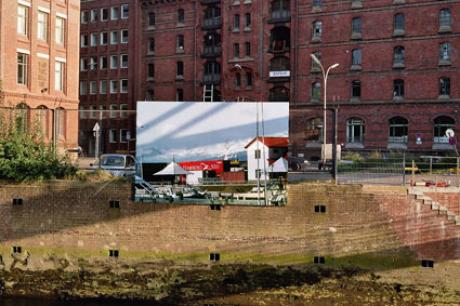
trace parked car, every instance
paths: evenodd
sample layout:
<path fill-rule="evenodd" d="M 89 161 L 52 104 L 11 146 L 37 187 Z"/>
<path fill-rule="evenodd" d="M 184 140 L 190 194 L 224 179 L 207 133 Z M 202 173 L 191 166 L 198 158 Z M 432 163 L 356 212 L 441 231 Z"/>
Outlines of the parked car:
<path fill-rule="evenodd" d="M 92 167 L 101 169 L 107 171 L 116 176 L 131 176 L 135 174 L 135 169 L 136 163 L 135 159 L 132 155 L 122 154 L 103 154 L 100 158 L 98 163 Z"/>

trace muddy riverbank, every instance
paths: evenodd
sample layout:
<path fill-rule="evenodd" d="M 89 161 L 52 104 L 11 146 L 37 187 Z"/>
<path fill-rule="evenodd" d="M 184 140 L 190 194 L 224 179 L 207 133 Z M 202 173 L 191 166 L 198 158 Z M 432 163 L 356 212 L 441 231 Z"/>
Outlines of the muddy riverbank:
<path fill-rule="evenodd" d="M 307 265 L 276 267 L 268 265 L 214 265 L 194 267 L 181 267 L 170 265 L 144 264 L 143 267 L 120 266 L 116 270 L 110 269 L 97 271 L 82 270 L 69 272 L 62 270 L 34 271 L 25 271 L 18 269 L 10 271 L 0 271 L 0 292 L 4 297 L 17 298 L 32 297 L 58 300 L 69 306 L 76 301 L 81 305 L 98 305 L 97 301 L 105 300 L 104 305 L 119 305 L 117 301 L 127 300 L 136 301 L 137 305 L 235 305 L 248 306 L 263 305 L 267 306 L 290 305 L 366 305 L 460 305 L 460 292 L 436 286 L 416 286 L 394 282 L 381 281 L 380 276 L 365 270 L 353 267 L 331 267 L 319 265 Z M 57 305 L 44 302 L 43 306 Z"/>

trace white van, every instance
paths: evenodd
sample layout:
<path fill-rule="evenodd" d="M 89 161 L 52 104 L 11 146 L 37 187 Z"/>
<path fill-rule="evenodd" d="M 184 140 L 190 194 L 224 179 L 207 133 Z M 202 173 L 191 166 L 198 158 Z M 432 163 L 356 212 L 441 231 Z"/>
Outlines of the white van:
<path fill-rule="evenodd" d="M 135 173 L 135 167 L 136 163 L 135 159 L 132 155 L 122 154 L 103 154 L 100 158 L 97 167 L 106 171 L 107 171 L 116 176 L 133 176 Z"/>

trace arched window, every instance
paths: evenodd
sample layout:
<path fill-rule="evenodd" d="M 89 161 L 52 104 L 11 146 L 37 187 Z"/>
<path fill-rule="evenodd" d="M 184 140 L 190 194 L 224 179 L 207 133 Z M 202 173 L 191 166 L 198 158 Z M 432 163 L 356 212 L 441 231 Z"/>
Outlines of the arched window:
<path fill-rule="evenodd" d="M 62 108 L 56 108 L 55 111 L 55 128 L 56 138 L 58 139 L 63 138 L 65 139 L 66 116 L 66 113 L 64 109 Z"/>
<path fill-rule="evenodd" d="M 313 102 L 317 102 L 320 100 L 321 94 L 321 83 L 318 81 L 317 81 L 313 83 L 311 89 L 311 99 Z"/>
<path fill-rule="evenodd" d="M 396 46 L 394 49 L 393 58 L 393 67 L 404 67 L 405 51 L 404 47 L 400 46 Z"/>
<path fill-rule="evenodd" d="M 235 88 L 237 88 L 237 89 L 241 88 L 241 75 L 240 73 L 236 73 L 235 78 Z"/>
<path fill-rule="evenodd" d="M 433 142 L 436 143 L 442 143 L 447 144 L 449 141 L 448 137 L 445 134 L 447 129 L 453 129 L 455 125 L 455 120 L 452 118 L 448 116 L 440 116 L 434 119 L 434 132 L 433 130 L 434 137 Z"/>
<path fill-rule="evenodd" d="M 352 35 L 354 36 L 360 36 L 362 32 L 361 19 L 360 17 L 356 17 L 352 19 Z M 357 38 L 359 37 L 355 37 Z"/>
<path fill-rule="evenodd" d="M 182 61 L 178 61 L 176 64 L 176 78 L 183 79 L 184 77 L 184 63 Z"/>
<path fill-rule="evenodd" d="M 16 106 L 15 115 L 15 125 L 16 131 L 20 133 L 24 133 L 27 131 L 29 118 L 29 108 L 25 103 L 21 103 Z"/>
<path fill-rule="evenodd" d="M 290 47 L 290 30 L 288 27 L 282 26 L 275 26 L 270 32 L 270 52 L 285 52 L 289 51 Z"/>
<path fill-rule="evenodd" d="M 398 117 L 394 117 L 389 120 L 389 138 L 388 142 L 391 143 L 399 143 L 406 144 L 408 139 L 408 120 L 405 118 L 397 116 Z"/>
<path fill-rule="evenodd" d="M 364 140 L 364 123 L 362 119 L 358 118 L 351 118 L 347 120 L 347 128 L 346 137 L 347 143 L 352 144 L 363 144 Z"/>
<path fill-rule="evenodd" d="M 308 120 L 307 119 L 305 130 L 305 140 L 308 142 L 319 142 L 323 139 L 321 138 L 322 132 L 322 119 L 320 118 L 313 118 Z"/>
<path fill-rule="evenodd" d="M 184 41 L 184 35 L 180 34 L 178 36 L 177 34 L 176 43 L 176 52 L 183 52 L 185 48 Z"/>
<path fill-rule="evenodd" d="M 450 31 L 451 29 L 452 20 L 451 17 L 451 13 L 450 9 L 446 8 L 442 9 L 441 9 L 439 13 L 439 29 L 441 32 L 444 31 Z"/>
<path fill-rule="evenodd" d="M 317 72 L 321 71 L 321 69 L 319 65 L 310 57 L 311 63 L 311 69 L 313 72 Z M 312 53 L 321 63 L 321 53 L 320 51 L 316 51 Z"/>
<path fill-rule="evenodd" d="M 46 106 L 41 105 L 36 109 L 37 114 L 36 119 L 37 117 L 37 128 L 38 128 L 41 135 L 42 136 L 45 138 L 48 136 L 48 110 Z"/>
<path fill-rule="evenodd" d="M 290 17 L 290 0 L 275 0 L 271 2 L 271 17 L 273 20 L 280 21 L 288 21 Z"/>
<path fill-rule="evenodd" d="M 205 63 L 204 68 L 204 79 L 205 83 L 215 83 L 220 82 L 220 77 L 221 67 L 219 63 L 215 61 L 209 61 Z"/>
<path fill-rule="evenodd" d="M 439 80 L 439 95 L 443 97 L 449 97 L 450 95 L 450 78 L 446 77 L 441 77 Z"/>
<path fill-rule="evenodd" d="M 277 86 L 275 87 L 270 89 L 269 96 L 269 101 L 276 102 L 285 102 L 289 101 L 289 92 L 287 88 L 283 86 Z"/>
<path fill-rule="evenodd" d="M 394 15 L 394 35 L 403 35 L 405 30 L 405 18 L 404 14 L 400 13 Z"/>

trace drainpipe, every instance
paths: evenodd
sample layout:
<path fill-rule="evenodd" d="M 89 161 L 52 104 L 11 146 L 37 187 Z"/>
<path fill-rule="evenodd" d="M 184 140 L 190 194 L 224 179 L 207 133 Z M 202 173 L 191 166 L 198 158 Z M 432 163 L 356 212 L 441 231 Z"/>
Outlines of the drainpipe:
<path fill-rule="evenodd" d="M 194 34 L 194 87 L 193 92 L 194 100 L 197 101 L 197 48 L 198 50 L 197 41 L 197 29 L 199 26 L 199 21 L 197 18 L 197 5 L 198 1 L 195 1 L 194 17 L 195 21 Z"/>

